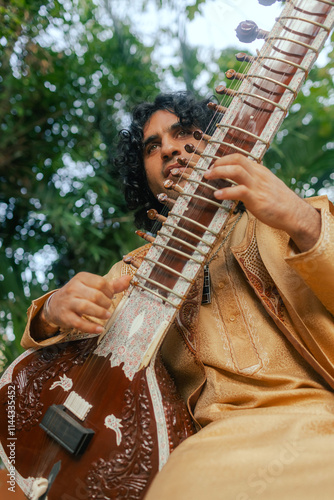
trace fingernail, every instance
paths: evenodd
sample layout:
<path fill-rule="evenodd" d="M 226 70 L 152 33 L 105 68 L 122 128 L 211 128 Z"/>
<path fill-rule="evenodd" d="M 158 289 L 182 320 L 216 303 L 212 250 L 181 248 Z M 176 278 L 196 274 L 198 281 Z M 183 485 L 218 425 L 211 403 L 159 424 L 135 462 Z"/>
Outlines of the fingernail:
<path fill-rule="evenodd" d="M 111 313 L 108 311 L 106 311 L 106 317 L 109 318 L 111 317 Z"/>
<path fill-rule="evenodd" d="M 102 326 L 98 326 L 97 328 L 96 326 L 96 333 L 99 334 L 103 332 L 103 330 L 104 330 Z"/>

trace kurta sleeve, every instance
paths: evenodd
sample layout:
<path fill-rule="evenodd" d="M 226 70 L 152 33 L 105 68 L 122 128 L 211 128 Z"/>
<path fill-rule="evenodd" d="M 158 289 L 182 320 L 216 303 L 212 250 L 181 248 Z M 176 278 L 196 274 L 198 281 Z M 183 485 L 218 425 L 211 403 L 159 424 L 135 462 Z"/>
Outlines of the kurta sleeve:
<path fill-rule="evenodd" d="M 33 301 L 27 312 L 27 322 L 21 342 L 22 347 L 26 349 L 31 348 L 39 348 L 55 344 L 65 340 L 70 340 L 73 338 L 78 338 L 78 335 L 83 335 L 84 333 L 74 329 L 64 329 L 60 328 L 58 332 L 53 336 L 47 339 L 40 341 L 35 340 L 31 326 L 32 321 L 43 307 L 48 297 L 57 291 L 52 291 Z M 122 263 L 118 261 L 105 276 L 106 280 L 110 281 L 120 276 L 121 274 Z M 121 293 L 115 295 L 110 308 L 111 314 L 115 309 L 123 294 Z M 89 316 L 83 316 L 93 322 L 103 325 L 105 321 Z"/>
<path fill-rule="evenodd" d="M 58 332 L 53 336 L 49 338 L 42 341 L 36 341 L 33 336 L 31 325 L 32 321 L 43 307 L 48 298 L 56 291 L 52 291 L 37 299 L 33 301 L 27 311 L 27 321 L 25 329 L 21 340 L 21 344 L 25 349 L 32 348 L 37 348 L 47 346 L 59 342 L 66 336 L 66 332 Z"/>
<path fill-rule="evenodd" d="M 309 251 L 302 253 L 295 253 L 292 246 L 290 244 L 286 261 L 298 274 L 315 294 L 326 308 L 334 315 L 334 216 L 330 209 L 321 208 L 321 213 L 322 223 L 320 236 L 317 242 Z"/>
<path fill-rule="evenodd" d="M 320 237 L 312 249 L 302 253 L 297 253 L 289 240 L 289 236 L 283 231 L 272 228 L 256 220 L 256 238 L 259 254 L 263 263 L 282 302 L 281 318 L 267 310 L 283 333 L 296 349 L 313 368 L 324 377 L 327 382 L 334 388 L 334 325 L 333 316 L 334 278 L 333 239 L 334 231 L 332 206 L 326 197 L 318 197 L 306 201 L 321 212 L 322 222 Z M 261 299 L 266 308 L 266 295 Z"/>

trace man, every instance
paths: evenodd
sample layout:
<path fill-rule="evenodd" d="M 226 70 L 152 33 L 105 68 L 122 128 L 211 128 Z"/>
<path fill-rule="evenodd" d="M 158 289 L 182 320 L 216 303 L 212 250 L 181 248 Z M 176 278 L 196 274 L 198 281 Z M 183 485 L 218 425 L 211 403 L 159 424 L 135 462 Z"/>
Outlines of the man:
<path fill-rule="evenodd" d="M 205 175 L 206 179 L 230 179 L 237 184 L 214 192 L 217 200 L 232 199 L 243 201 L 247 211 L 232 217 L 209 261 L 212 281 L 212 303 L 200 307 L 187 318 L 178 318 L 168 333 L 162 349 L 164 359 L 201 430 L 178 447 L 155 480 L 147 496 L 148 500 L 173 498 L 246 500 L 254 498 L 278 499 L 287 498 L 301 499 L 332 498 L 334 486 L 332 467 L 334 451 L 334 333 L 333 320 L 334 232 L 333 209 L 325 197 L 316 198 L 311 204 L 302 200 L 264 167 L 238 154 L 220 158 Z M 153 104 L 144 103 L 135 110 L 130 130 L 122 133 L 117 164 L 125 178 L 125 194 L 130 207 L 136 210 L 136 223 L 149 227 L 143 215 L 152 205 L 157 206 L 156 196 L 165 190 L 162 181 L 172 177 L 179 157 L 189 157 L 183 147 L 188 144 L 198 145 L 192 134 L 195 129 L 205 130 L 212 117 L 204 102 L 199 104 L 188 94 L 160 95 Z M 35 302 L 29 312 L 29 319 L 23 340 L 24 347 L 45 345 L 64 339 L 70 328 L 88 333 L 99 333 L 129 282 L 131 273 L 130 267 L 119 262 L 105 278 L 81 272 L 59 290 Z M 142 257 L 143 249 L 133 253 L 138 258 Z"/>

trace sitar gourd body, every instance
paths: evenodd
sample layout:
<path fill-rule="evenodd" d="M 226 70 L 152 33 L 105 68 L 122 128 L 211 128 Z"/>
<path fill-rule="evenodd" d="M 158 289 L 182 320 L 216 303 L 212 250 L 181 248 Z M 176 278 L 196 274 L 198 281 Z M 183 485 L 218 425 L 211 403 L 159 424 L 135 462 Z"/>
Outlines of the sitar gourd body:
<path fill-rule="evenodd" d="M 34 481 L 39 477 L 49 478 L 53 467 L 59 463 L 60 469 L 48 493 L 49 500 L 106 499 L 141 499 L 165 456 L 186 437 L 195 431 L 184 403 L 178 394 L 160 358 L 156 360 L 150 374 L 146 369 L 140 369 L 130 381 L 119 366 L 111 368 L 107 359 L 92 354 L 97 341 L 96 337 L 92 339 L 78 340 L 47 347 L 37 351 L 28 351 L 6 376 L 11 380 L 1 389 L 1 427 L 5 432 L 2 436 L 2 446 L 9 460 L 14 459 L 18 484 L 30 496 Z M 83 421 L 62 406 L 75 387 L 78 393 L 83 394 L 91 407 Z M 13 389 L 15 393 L 15 403 L 14 436 L 8 431 L 8 420 L 5 410 L 9 395 Z M 48 408 L 56 408 L 47 424 L 48 433 L 40 425 Z M 71 423 L 75 422 L 89 431 L 88 444 L 83 443 L 84 438 Z M 91 371 L 86 379 L 83 370 L 88 359 Z M 157 422 L 155 405 L 159 407 L 163 421 Z M 66 412 L 74 422 L 63 420 L 62 412 Z M 9 443 L 14 443 L 15 453 L 10 454 Z M 157 432 L 165 433 L 164 439 L 157 440 Z M 163 443 L 164 451 L 159 448 Z"/>

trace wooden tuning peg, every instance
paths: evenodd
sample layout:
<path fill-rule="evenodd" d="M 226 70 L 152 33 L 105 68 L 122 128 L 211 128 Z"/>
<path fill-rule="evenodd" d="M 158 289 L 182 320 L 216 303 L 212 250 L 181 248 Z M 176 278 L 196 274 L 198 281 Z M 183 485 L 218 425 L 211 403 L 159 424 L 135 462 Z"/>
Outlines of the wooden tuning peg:
<path fill-rule="evenodd" d="M 166 193 L 161 193 L 157 195 L 157 198 L 160 203 L 165 204 L 168 206 L 171 206 L 175 204 L 176 200 L 173 200 L 171 197 L 170 199 Z"/>
<path fill-rule="evenodd" d="M 197 130 L 193 132 L 193 137 L 198 141 L 202 139 L 206 141 L 209 141 L 212 137 L 207 134 L 206 134 L 199 130 Z"/>
<path fill-rule="evenodd" d="M 201 150 L 199 146 L 195 147 L 196 146 L 190 143 L 189 143 L 184 146 L 185 151 L 189 153 L 190 154 L 194 153 L 195 155 L 199 155 L 204 151 L 202 150 Z"/>
<path fill-rule="evenodd" d="M 147 212 L 147 215 L 150 220 L 157 220 L 162 223 L 166 221 L 167 219 L 167 218 L 159 214 L 157 210 L 153 209 L 149 209 Z"/>
<path fill-rule="evenodd" d="M 190 143 L 189 143 L 185 145 L 184 148 L 187 151 L 185 152 L 191 153 L 195 152 L 195 148 L 196 149 L 194 145 Z"/>
<path fill-rule="evenodd" d="M 136 260 L 133 256 L 129 255 L 125 255 L 124 257 L 123 255 L 123 262 L 134 267 L 138 269 L 140 266 L 140 262 Z"/>
<path fill-rule="evenodd" d="M 150 243 L 153 243 L 155 240 L 156 239 L 147 233 L 143 233 L 145 232 L 138 230 L 134 232 L 137 234 L 137 235 Z"/>
<path fill-rule="evenodd" d="M 188 158 L 183 157 L 179 157 L 175 159 L 177 160 L 177 161 L 180 165 L 181 166 L 189 168 L 194 168 L 196 166 L 196 162 L 191 161 L 190 162 Z"/>
<path fill-rule="evenodd" d="M 229 69 L 225 74 L 228 79 L 231 80 L 235 80 L 233 79 L 240 80 L 244 80 L 246 76 L 245 74 L 239 73 L 237 72 L 233 69 Z"/>
<path fill-rule="evenodd" d="M 182 187 L 174 183 L 172 180 L 168 179 L 163 183 L 165 189 L 170 189 L 175 191 L 179 193 L 183 193 L 183 191 Z"/>
<path fill-rule="evenodd" d="M 185 172 L 184 171 L 183 169 L 175 168 L 171 170 L 171 174 L 176 177 L 182 177 L 183 179 L 187 179 L 191 176 Z"/>
<path fill-rule="evenodd" d="M 255 59 L 255 57 L 247 54 L 243 52 L 241 52 L 235 55 L 236 59 L 240 62 L 244 62 L 242 61 L 253 63 Z"/>
<path fill-rule="evenodd" d="M 237 95 L 237 91 L 234 90 L 226 87 L 224 84 L 223 84 L 216 86 L 216 89 L 215 89 L 218 94 L 224 94 L 231 97 L 235 97 Z"/>
<path fill-rule="evenodd" d="M 222 106 L 212 102 L 209 102 L 207 105 L 208 108 L 214 111 L 224 114 L 227 110 L 228 108 Z"/>
<path fill-rule="evenodd" d="M 252 42 L 257 39 L 266 39 L 269 33 L 268 31 L 263 30 L 259 29 L 255 22 L 250 20 L 245 21 L 240 23 L 237 28 L 236 31 L 237 38 L 244 43 L 248 43 Z"/>

